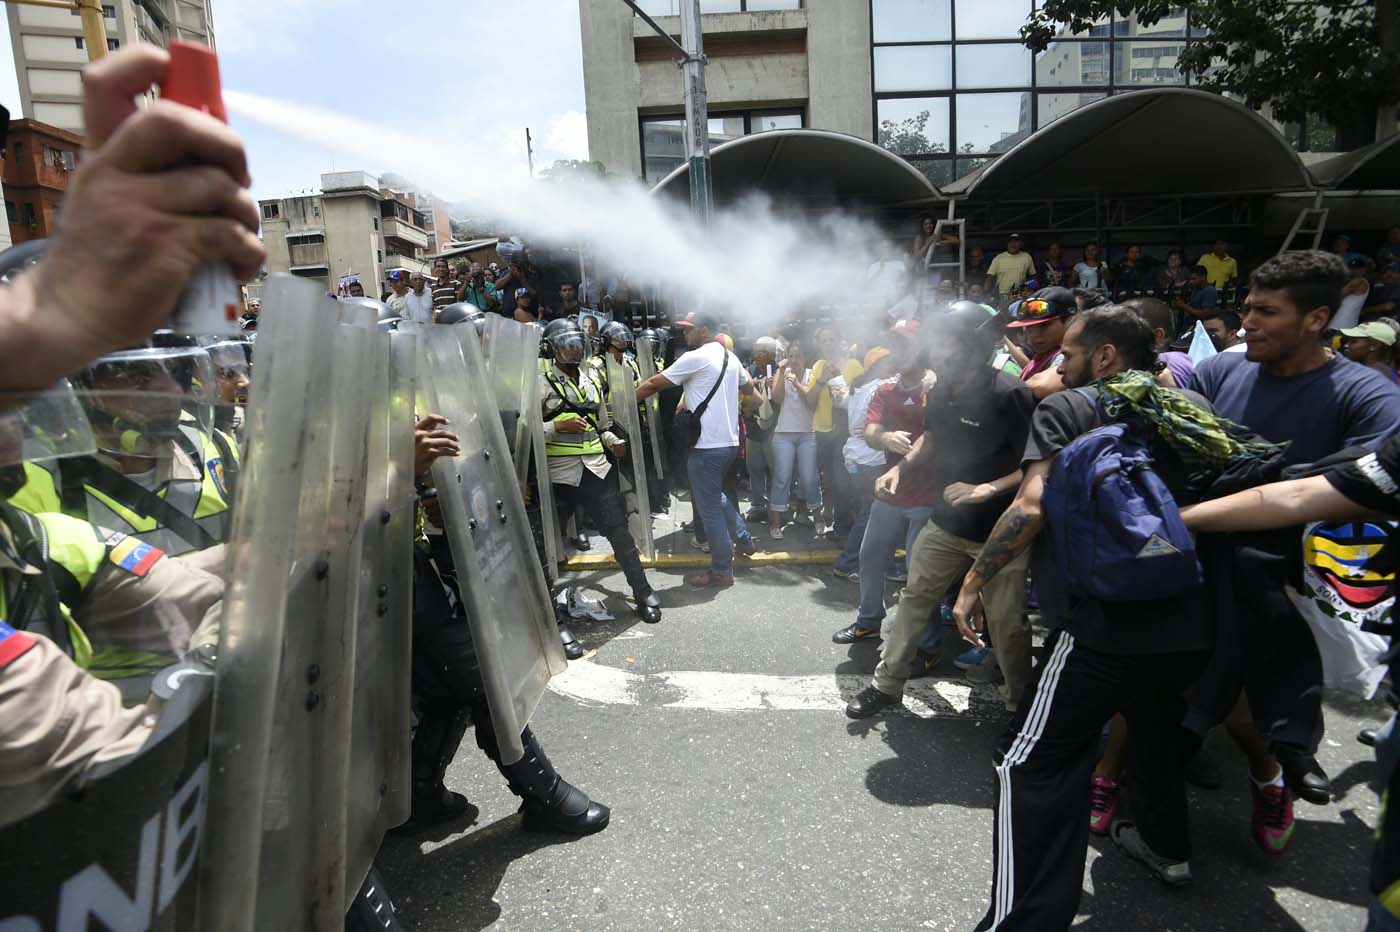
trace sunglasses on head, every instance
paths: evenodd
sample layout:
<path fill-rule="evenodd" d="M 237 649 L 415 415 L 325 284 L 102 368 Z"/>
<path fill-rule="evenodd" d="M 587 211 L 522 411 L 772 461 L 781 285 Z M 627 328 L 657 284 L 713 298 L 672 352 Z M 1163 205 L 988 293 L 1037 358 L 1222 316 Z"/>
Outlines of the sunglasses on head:
<path fill-rule="evenodd" d="M 1022 320 L 1043 320 L 1058 315 L 1058 309 L 1054 303 L 1041 299 L 1027 299 L 1020 304 L 1017 316 Z"/>

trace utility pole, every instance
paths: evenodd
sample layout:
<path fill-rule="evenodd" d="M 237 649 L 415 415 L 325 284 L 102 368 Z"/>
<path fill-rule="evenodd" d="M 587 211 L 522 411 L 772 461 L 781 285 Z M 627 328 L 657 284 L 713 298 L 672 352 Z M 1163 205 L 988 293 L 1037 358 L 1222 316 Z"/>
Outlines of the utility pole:
<path fill-rule="evenodd" d="M 525 130 L 527 149 L 527 163 L 530 177 L 534 179 L 532 139 L 530 130 L 527 126 Z"/>
<path fill-rule="evenodd" d="M 681 63 L 687 132 L 686 136 L 691 204 L 694 215 L 702 224 L 707 224 L 713 209 L 713 199 L 708 129 L 707 99 L 700 5 L 700 0 L 681 0 L 680 12 L 682 41 L 687 56 Z"/>
<path fill-rule="evenodd" d="M 675 49 L 682 73 L 686 126 L 686 146 L 692 210 L 702 224 L 708 223 L 713 207 L 712 181 L 710 168 L 705 67 L 700 7 L 700 0 L 680 0 L 681 43 L 677 43 L 674 38 L 632 0 L 621 0 L 655 32 Z"/>

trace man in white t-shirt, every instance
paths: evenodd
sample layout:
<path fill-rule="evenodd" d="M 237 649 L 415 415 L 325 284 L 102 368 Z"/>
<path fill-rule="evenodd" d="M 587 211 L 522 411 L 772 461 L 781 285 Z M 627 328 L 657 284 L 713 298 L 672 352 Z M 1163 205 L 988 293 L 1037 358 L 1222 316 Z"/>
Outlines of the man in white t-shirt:
<path fill-rule="evenodd" d="M 753 382 L 738 358 L 715 339 L 719 323 L 709 314 L 694 311 L 674 325 L 683 331 L 690 350 L 661 372 L 645 380 L 637 389 L 638 402 L 670 387 L 683 386 L 685 411 L 696 412 L 705 404 L 700 421 L 700 438 L 688 455 L 687 466 L 696 518 L 702 520 L 711 551 L 711 568 L 689 581 L 696 588 L 726 588 L 733 585 L 733 555 L 735 547 L 746 557 L 754 552 L 753 540 L 736 507 L 722 491 L 724 475 L 737 457 L 739 440 L 739 394 L 754 398 Z M 675 442 L 686 442 L 678 436 Z"/>

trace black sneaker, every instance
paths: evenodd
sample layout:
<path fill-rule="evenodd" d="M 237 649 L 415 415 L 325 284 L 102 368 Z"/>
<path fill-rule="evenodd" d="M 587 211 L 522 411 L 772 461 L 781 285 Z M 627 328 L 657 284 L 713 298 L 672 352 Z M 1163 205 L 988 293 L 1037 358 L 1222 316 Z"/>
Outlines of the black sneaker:
<path fill-rule="evenodd" d="M 847 644 L 862 640 L 880 640 L 880 629 L 868 629 L 859 627 L 857 623 L 853 623 L 833 634 L 832 643 Z"/>
<path fill-rule="evenodd" d="M 846 708 L 846 715 L 853 719 L 865 718 L 875 714 L 886 707 L 902 705 L 902 698 L 889 696 L 872 685 L 859 692 L 848 704 Z"/>
<path fill-rule="evenodd" d="M 916 679 L 931 676 L 941 658 L 941 654 L 937 653 L 931 654 L 920 648 L 911 663 L 909 674 L 909 679 Z"/>

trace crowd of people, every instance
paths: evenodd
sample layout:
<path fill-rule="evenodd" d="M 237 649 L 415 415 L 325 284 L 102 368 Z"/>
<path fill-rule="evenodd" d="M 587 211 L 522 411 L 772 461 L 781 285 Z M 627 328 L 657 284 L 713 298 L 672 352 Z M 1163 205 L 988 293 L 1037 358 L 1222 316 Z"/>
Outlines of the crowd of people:
<path fill-rule="evenodd" d="M 1400 229 L 1370 258 L 1339 236 L 1331 251 L 1286 251 L 1243 274 L 1222 241 L 1186 269 L 1179 254 L 1152 270 L 1136 246 L 1110 269 L 1091 243 L 1072 267 L 1055 246 L 1037 261 L 1017 236 L 983 268 L 973 248 L 965 298 L 955 276 L 928 282 L 915 262 L 893 303 L 841 321 L 789 318 L 768 328 L 700 309 L 673 319 L 674 342 L 605 318 L 588 282 L 560 284 L 545 313 L 528 253 L 507 249 L 504 272 L 434 263 L 432 275 L 394 275 L 375 309 L 385 330 L 406 322 L 479 327 L 490 312 L 540 327 L 539 411 L 544 457 L 518 469 L 540 564 L 550 562 L 548 500 L 559 532 L 607 537 L 643 622 L 661 622 L 664 596 L 652 587 L 629 513 L 647 523 L 683 490 L 710 566 L 687 581 L 695 589 L 729 589 L 744 562 L 806 524 L 837 553 L 827 572 L 849 584 L 853 619 L 831 635 L 837 645 L 881 641 L 879 665 L 845 710 L 859 720 L 900 705 L 908 682 L 951 662 L 972 682 L 997 686 L 1009 720 L 994 759 L 992 898 L 979 930 L 1069 929 L 1079 905 L 1088 835 L 1100 833 L 1170 886 L 1192 881 L 1189 782 L 1219 785 L 1219 768 L 1201 749 L 1205 734 L 1222 727 L 1248 763 L 1252 840 L 1270 856 L 1284 855 L 1295 833 L 1294 798 L 1326 805 L 1333 789 L 1315 754 L 1324 734 L 1321 692 L 1333 663 L 1295 597 L 1304 522 L 1366 521 L 1389 546 L 1361 546 L 1343 529 L 1323 566 L 1342 602 L 1393 599 L 1400 506 L 1400 405 L 1393 310 Z M 84 78 L 90 153 L 69 194 L 62 231 L 42 257 L 0 286 L 0 381 L 6 413 L 67 376 L 83 388 L 97 453 L 33 459 L 13 417 L 0 422 L 0 781 L 7 789 L 6 823 L 36 812 L 101 766 L 138 751 L 156 731 L 151 714 L 109 681 L 146 681 L 162 662 L 200 659 L 216 648 L 224 562 L 241 466 L 242 404 L 254 372 L 252 341 L 159 333 L 196 268 L 219 261 L 247 280 L 263 259 L 241 142 L 215 118 L 162 101 L 138 113 L 132 99 L 162 75 L 165 53 L 137 47 L 93 65 Z M 444 542 L 431 465 L 462 454 L 461 440 L 439 414 L 418 410 L 413 453 L 423 532 L 414 543 L 412 829 L 462 816 L 469 804 L 443 781 L 468 725 L 521 802 L 524 829 L 589 835 L 608 826 L 610 810 L 560 776 L 527 726 L 517 762 L 500 756 L 451 548 Z M 1371 882 L 1370 929 L 1400 928 L 1400 823 L 1383 804 Z M 1384 788 L 1394 785 L 1400 743 L 1391 725 L 1375 735 Z M 648 471 L 655 430 L 682 470 Z M 924 224 L 913 253 L 959 247 Z M 182 399 L 199 392 L 212 419 L 191 419 Z M 1243 281 L 1237 310 L 1211 296 Z M 570 657 L 582 654 L 560 616 L 561 640 Z M 42 441 L 56 444 L 64 432 L 44 421 Z M 643 483 L 652 507 L 636 514 Z"/>

